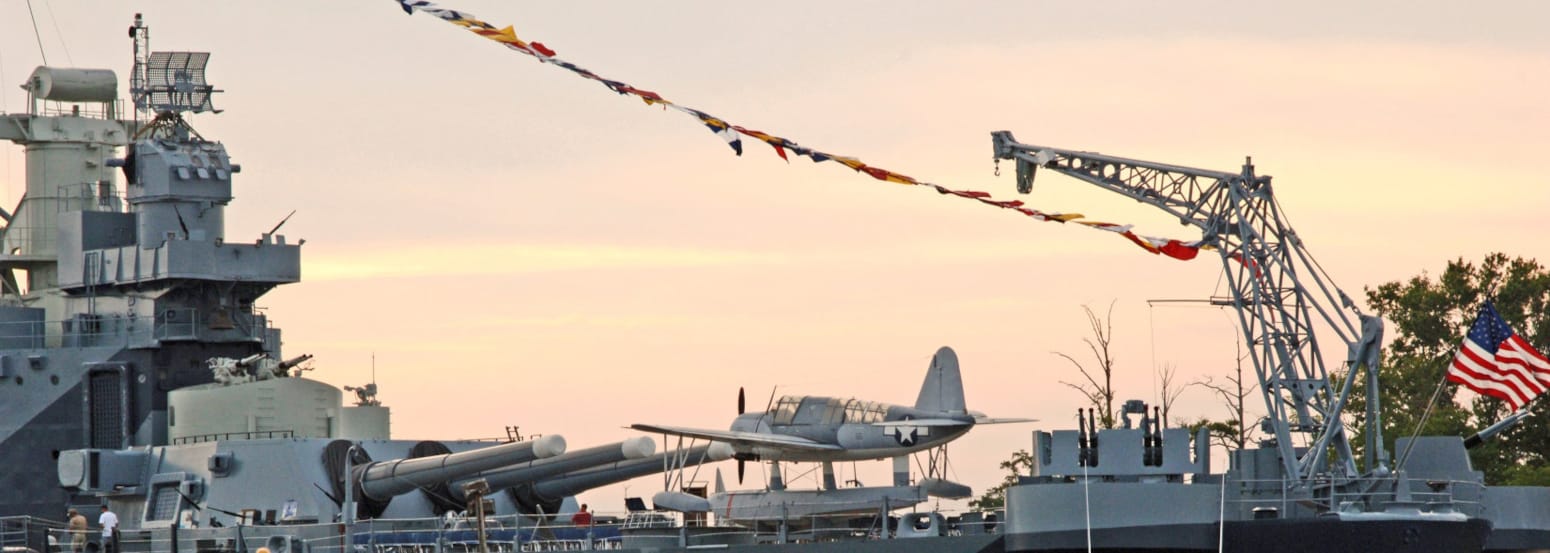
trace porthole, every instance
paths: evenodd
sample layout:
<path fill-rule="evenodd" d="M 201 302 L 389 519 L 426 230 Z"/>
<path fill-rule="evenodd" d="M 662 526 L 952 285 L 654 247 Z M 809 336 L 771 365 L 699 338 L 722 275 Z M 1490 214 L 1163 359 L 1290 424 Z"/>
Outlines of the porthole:
<path fill-rule="evenodd" d="M 59 385 L 60 379 L 58 375 L 50 375 L 50 380 L 51 384 L 55 385 Z"/>

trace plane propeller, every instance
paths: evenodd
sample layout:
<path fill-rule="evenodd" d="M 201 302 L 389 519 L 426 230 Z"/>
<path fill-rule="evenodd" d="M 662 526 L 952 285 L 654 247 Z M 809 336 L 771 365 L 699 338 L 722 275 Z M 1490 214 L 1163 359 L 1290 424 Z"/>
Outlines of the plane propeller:
<path fill-rule="evenodd" d="M 737 403 L 737 414 L 741 415 L 745 413 L 746 401 L 744 388 L 740 387 L 738 392 Z M 743 483 L 745 468 L 745 461 L 740 458 L 737 461 L 737 474 L 739 486 Z"/>

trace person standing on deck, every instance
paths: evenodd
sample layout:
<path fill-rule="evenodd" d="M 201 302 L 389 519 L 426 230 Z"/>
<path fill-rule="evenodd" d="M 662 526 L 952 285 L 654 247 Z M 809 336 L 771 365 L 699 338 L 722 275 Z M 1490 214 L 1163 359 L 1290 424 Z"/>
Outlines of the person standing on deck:
<path fill-rule="evenodd" d="M 74 508 L 70 508 L 67 513 L 68 526 L 68 530 L 70 537 L 72 553 L 83 553 L 87 542 L 87 519 Z"/>
<path fill-rule="evenodd" d="M 581 527 L 590 526 L 592 522 L 592 514 L 587 510 L 588 506 L 586 504 L 582 504 L 579 511 L 576 512 L 571 518 L 571 522 L 573 526 Z"/>
<path fill-rule="evenodd" d="M 116 537 L 116 528 L 119 522 L 117 515 L 110 511 L 108 505 L 101 505 L 101 513 L 98 522 L 102 529 L 102 551 L 105 553 L 117 553 L 115 535 Z"/>

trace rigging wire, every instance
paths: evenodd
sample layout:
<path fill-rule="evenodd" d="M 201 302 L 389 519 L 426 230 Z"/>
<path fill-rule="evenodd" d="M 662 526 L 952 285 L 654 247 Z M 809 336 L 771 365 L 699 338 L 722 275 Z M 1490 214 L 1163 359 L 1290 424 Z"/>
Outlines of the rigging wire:
<path fill-rule="evenodd" d="M 1395 471 L 1401 470 L 1408 458 L 1412 449 L 1435 407 L 1448 380 L 1448 369 L 1444 368 L 1442 378 L 1438 383 L 1412 434 L 1411 439 L 1404 451 L 1400 454 L 1394 467 Z"/>
<path fill-rule="evenodd" d="M 11 197 L 12 169 L 11 159 L 13 155 L 13 148 L 5 147 L 3 156 L 5 161 L 4 172 L 0 174 L 0 180 L 4 180 L 4 196 L 0 200 L 7 200 Z M 4 87 L 0 85 L 0 116 L 8 112 L 8 106 L 6 101 L 7 95 Z M 4 66 L 4 52 L 3 45 L 0 45 L 0 83 L 8 82 Z"/>
<path fill-rule="evenodd" d="M 0 43 L 0 83 L 8 82 L 4 66 L 4 52 L 3 43 Z M 7 98 L 7 94 L 4 87 L 0 85 L 0 114 L 4 114 L 8 112 Z M 9 176 L 9 168 L 8 166 L 6 176 Z M 9 160 L 9 155 L 6 159 Z"/>
<path fill-rule="evenodd" d="M 36 19 L 31 0 L 26 1 L 35 37 L 44 65 L 48 65 L 48 63 L 41 39 L 41 35 L 38 29 Z"/>
<path fill-rule="evenodd" d="M 54 28 L 62 49 L 65 51 L 67 59 L 71 66 L 75 65 L 67 44 L 65 35 L 61 31 L 58 26 L 58 20 L 52 11 L 51 5 L 47 0 L 43 0 L 43 3 Z"/>
<path fill-rule="evenodd" d="M 1159 381 L 1161 377 L 1157 363 L 1156 348 L 1155 323 L 1154 307 L 1151 301 L 1147 301 L 1148 312 L 1149 334 L 1151 354 L 1152 377 L 1152 400 L 1153 404 L 1159 404 Z"/>

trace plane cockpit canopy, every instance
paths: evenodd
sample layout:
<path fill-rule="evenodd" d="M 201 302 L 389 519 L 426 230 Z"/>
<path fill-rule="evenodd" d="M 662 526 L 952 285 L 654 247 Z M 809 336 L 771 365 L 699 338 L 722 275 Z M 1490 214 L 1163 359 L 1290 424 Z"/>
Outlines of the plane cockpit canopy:
<path fill-rule="evenodd" d="M 768 411 L 772 425 L 837 425 L 847 423 L 873 423 L 885 421 L 889 405 L 883 403 L 851 399 L 799 396 L 782 396 Z"/>

